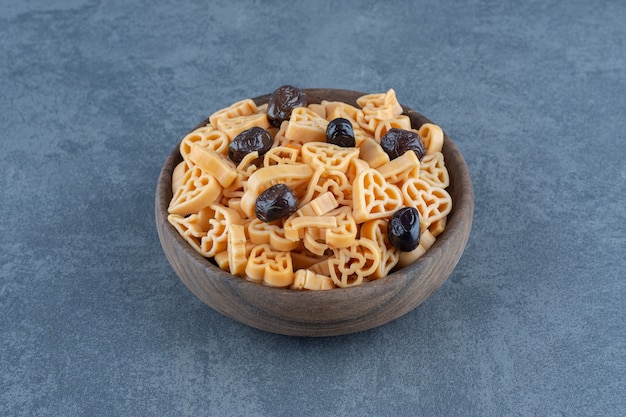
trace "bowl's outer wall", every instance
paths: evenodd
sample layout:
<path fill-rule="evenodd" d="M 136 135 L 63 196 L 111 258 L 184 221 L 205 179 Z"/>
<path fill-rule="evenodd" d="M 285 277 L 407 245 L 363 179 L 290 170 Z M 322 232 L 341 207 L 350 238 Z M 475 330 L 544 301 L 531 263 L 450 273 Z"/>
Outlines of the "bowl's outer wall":
<path fill-rule="evenodd" d="M 426 254 L 413 264 L 382 279 L 351 288 L 326 291 L 299 291 L 267 287 L 238 278 L 220 269 L 197 253 L 167 221 L 167 208 L 172 197 L 171 178 L 174 167 L 182 160 L 177 146 L 166 160 L 158 180 L 155 201 L 155 215 L 158 234 L 163 250 L 174 271 L 191 292 L 213 309 L 241 323 L 270 332 L 301 336 L 330 336 L 357 332 L 385 324 L 413 310 L 446 281 L 460 259 L 470 234 L 473 215 L 473 188 L 468 168 L 459 150 L 450 138 L 445 135 L 443 153 L 450 177 L 450 185 L 447 190 L 452 197 L 453 207 L 448 219 L 446 228 Z M 305 89 L 309 103 L 319 103 L 323 100 L 340 101 L 356 105 L 356 99 L 366 93 L 345 90 L 323 89 Z M 419 113 L 403 106 L 414 128 L 432 122 Z M 270 95 L 266 95 L 252 99 L 258 104 L 266 103 Z M 202 126 L 208 123 L 208 118 L 198 125 Z"/>

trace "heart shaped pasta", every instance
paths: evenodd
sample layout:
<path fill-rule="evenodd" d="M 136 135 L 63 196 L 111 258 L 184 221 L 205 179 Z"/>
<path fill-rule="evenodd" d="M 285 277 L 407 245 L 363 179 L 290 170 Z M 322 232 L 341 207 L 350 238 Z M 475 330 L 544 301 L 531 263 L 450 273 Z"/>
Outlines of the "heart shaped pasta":
<path fill-rule="evenodd" d="M 361 128 L 374 135 L 379 125 L 386 121 L 402 114 L 403 110 L 396 97 L 395 91 L 392 88 L 385 93 L 381 93 L 365 95 L 357 99 L 357 103 L 363 110 L 358 114 L 357 121 Z"/>
<path fill-rule="evenodd" d="M 301 150 L 303 162 L 311 165 L 314 169 L 323 168 L 327 170 L 336 170 L 345 173 L 353 159 L 357 158 L 359 154 L 359 148 L 345 148 L 330 143 L 322 142 L 311 142 L 303 145 Z"/>
<path fill-rule="evenodd" d="M 419 211 L 422 230 L 426 229 L 434 222 L 448 215 L 452 207 L 452 203 L 451 198 L 447 191 L 439 187 L 434 187 L 422 179 L 416 179 L 412 178 L 404 182 L 402 189 L 402 194 L 404 198 L 404 203 L 408 206 L 414 207 Z"/>
<path fill-rule="evenodd" d="M 403 200 L 401 191 L 395 185 L 387 183 L 382 174 L 375 169 L 371 168 L 363 171 L 357 176 L 353 184 L 353 217 L 358 224 L 362 223 L 368 220 L 382 218 L 391 216 L 395 211 L 403 206 Z"/>
<path fill-rule="evenodd" d="M 167 220 L 191 246 L 195 250 L 203 256 L 205 255 L 201 248 L 202 244 L 202 240 L 205 236 L 210 226 L 209 221 L 214 211 L 207 207 L 197 213 L 192 214 L 188 216 L 183 216 L 176 214 L 172 214 L 168 215 Z"/>
<path fill-rule="evenodd" d="M 202 147 L 226 155 L 230 141 L 224 132 L 216 129 L 210 125 L 206 125 L 198 128 L 186 135 L 182 140 L 179 147 L 182 158 L 187 161 L 192 145 L 196 144 Z"/>
<path fill-rule="evenodd" d="M 381 260 L 379 248 L 371 239 L 361 238 L 348 248 L 334 249 L 334 256 L 327 260 L 331 277 L 336 286 L 343 288 L 358 285 L 362 283 L 364 278 L 370 276 L 378 267 Z"/>
<path fill-rule="evenodd" d="M 444 188 L 448 187 L 450 182 L 448 172 L 445 166 L 443 154 L 440 152 L 435 152 L 431 153 L 427 153 L 423 159 L 420 166 L 420 172 L 419 177 L 433 186 Z"/>
<path fill-rule="evenodd" d="M 182 183 L 175 192 L 168 208 L 169 213 L 183 216 L 200 211 L 203 208 L 216 201 L 220 198 L 222 191 L 222 187 L 215 178 L 204 171 L 200 167 L 194 166 L 185 173 L 182 180 Z"/>

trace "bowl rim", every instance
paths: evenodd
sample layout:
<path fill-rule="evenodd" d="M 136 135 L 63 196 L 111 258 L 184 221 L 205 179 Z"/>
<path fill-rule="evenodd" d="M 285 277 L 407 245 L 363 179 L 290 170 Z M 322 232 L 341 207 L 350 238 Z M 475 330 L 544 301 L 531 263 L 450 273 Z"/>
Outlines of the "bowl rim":
<path fill-rule="evenodd" d="M 376 292 L 387 291 L 398 282 L 394 279 L 400 272 L 413 276 L 408 281 L 416 280 L 445 254 L 450 251 L 454 252 L 444 276 L 432 283 L 431 289 L 411 310 L 425 300 L 446 281 L 460 259 L 468 240 L 472 224 L 474 205 L 474 193 L 469 169 L 460 151 L 444 131 L 444 153 L 447 167 L 454 166 L 454 171 L 449 170 L 450 182 L 448 189 L 459 186 L 462 190 L 453 202 L 452 210 L 448 215 L 446 227 L 426 253 L 415 262 L 396 271 L 383 278 L 346 288 L 336 288 L 326 291 L 313 291 L 271 287 L 237 277 L 220 268 L 194 250 L 179 234 L 167 220 L 167 208 L 172 197 L 171 184 L 171 177 L 174 167 L 183 160 L 179 149 L 183 136 L 168 156 L 158 176 L 155 199 L 155 218 L 162 248 L 166 241 L 175 244 L 175 251 L 180 252 L 184 258 L 196 264 L 194 267 L 204 270 L 208 279 L 218 280 L 220 285 L 225 285 L 235 290 L 248 291 L 252 290 L 260 297 L 272 297 L 278 301 L 287 300 L 291 303 L 305 302 L 310 303 L 320 302 L 329 303 L 345 300 L 349 291 L 349 297 L 358 298 Z M 367 94 L 359 91 L 324 88 L 305 88 L 304 91 L 312 102 L 331 93 L 347 97 L 343 101 L 356 104 L 355 98 Z M 416 111 L 401 104 L 405 114 L 420 124 L 416 128 L 432 121 Z M 180 276 L 174 267 L 177 275 L 194 294 L 215 309 L 206 299 L 201 296 L 202 290 Z M 270 94 L 251 98 L 258 105 L 266 103 Z M 172 266 L 182 260 L 166 254 Z M 209 120 L 208 116 L 188 133 L 207 124 Z M 226 312 L 217 310 L 235 320 L 242 321 Z M 454 163 L 447 164 L 449 158 L 454 159 Z M 455 182 L 456 177 L 464 183 Z M 245 323 L 254 327 L 253 323 Z"/>

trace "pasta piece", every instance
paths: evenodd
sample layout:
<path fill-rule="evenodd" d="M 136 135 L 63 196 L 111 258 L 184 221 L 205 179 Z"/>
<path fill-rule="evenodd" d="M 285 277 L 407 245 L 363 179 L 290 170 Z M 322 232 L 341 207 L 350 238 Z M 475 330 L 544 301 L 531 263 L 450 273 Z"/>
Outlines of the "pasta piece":
<path fill-rule="evenodd" d="M 286 120 L 281 123 L 280 127 L 274 137 L 273 145 L 273 148 L 286 146 L 292 144 L 290 140 L 285 137 L 285 133 L 287 128 L 289 124 L 289 120 Z"/>
<path fill-rule="evenodd" d="M 245 226 L 238 224 L 229 224 L 228 231 L 227 247 L 228 257 L 228 265 L 230 273 L 236 276 L 241 276 L 244 274 L 247 263 L 246 250 L 246 243 Z"/>
<path fill-rule="evenodd" d="M 305 107 L 298 107 L 293 110 L 290 117 L 288 126 L 286 127 L 285 138 L 291 141 L 299 143 L 316 142 L 325 142 L 326 138 L 326 130 L 328 123 L 326 119 L 321 117 L 316 113 Z"/>
<path fill-rule="evenodd" d="M 444 137 L 442 129 L 437 125 L 430 123 L 424 123 L 420 128 L 418 132 L 419 135 L 426 148 L 426 154 L 430 154 L 436 152 L 442 152 L 443 145 L 444 141 Z"/>
<path fill-rule="evenodd" d="M 329 227 L 325 231 L 324 239 L 329 248 L 335 249 L 338 248 L 345 248 L 354 244 L 357 236 L 357 226 L 352 214 L 351 207 L 343 206 L 327 213 L 328 216 L 333 216 L 336 220 L 337 225 L 333 227 Z"/>
<path fill-rule="evenodd" d="M 307 106 L 309 110 L 313 111 L 315 113 L 320 117 L 326 119 L 326 110 L 324 106 L 320 104 L 318 104 L 312 103 Z"/>
<path fill-rule="evenodd" d="M 371 138 L 367 138 L 363 140 L 360 146 L 360 158 L 366 162 L 372 168 L 377 168 L 385 164 L 390 162 L 389 156 L 375 139 Z"/>
<path fill-rule="evenodd" d="M 359 173 L 364 170 L 370 168 L 370 165 L 365 161 L 361 159 L 357 158 L 352 160 L 346 172 L 346 176 L 350 184 L 352 184 Z"/>
<path fill-rule="evenodd" d="M 401 185 L 407 178 L 419 178 L 420 170 L 420 162 L 414 151 L 410 150 L 399 157 L 387 163 L 376 168 L 383 176 L 387 182 L 397 185 Z"/>
<path fill-rule="evenodd" d="M 395 185 L 387 183 L 383 176 L 376 170 L 371 168 L 361 172 L 356 178 L 353 187 L 353 216 L 356 222 L 359 224 L 369 220 L 387 217 L 391 216 L 397 209 L 401 208 L 403 204 L 402 193 Z"/>
<path fill-rule="evenodd" d="M 311 165 L 314 169 L 323 168 L 326 170 L 336 170 L 345 173 L 351 161 L 359 157 L 359 148 L 345 148 L 330 143 L 322 142 L 311 142 L 303 145 L 301 150 L 303 162 Z"/>
<path fill-rule="evenodd" d="M 405 205 L 414 207 L 419 211 L 420 217 L 420 224 L 423 230 L 427 229 L 432 223 L 448 215 L 451 210 L 452 204 L 451 198 L 447 191 L 439 187 L 433 187 L 425 181 L 420 179 L 409 179 L 403 184 L 402 191 Z"/>
<path fill-rule="evenodd" d="M 247 215 L 243 210 L 241 207 L 241 198 L 239 198 L 231 197 L 226 199 L 227 201 L 226 206 L 235 211 L 239 214 L 242 219 L 246 219 L 249 220 Z"/>
<path fill-rule="evenodd" d="M 381 260 L 378 267 L 370 276 L 370 279 L 378 279 L 387 276 L 399 261 L 400 251 L 391 245 L 388 238 L 388 221 L 383 219 L 378 219 L 376 220 L 371 220 L 362 224 L 361 229 L 361 237 L 369 239 L 377 243 L 379 249 L 381 254 Z"/>
<path fill-rule="evenodd" d="M 384 113 L 383 114 L 389 118 L 399 115 L 403 112 L 402 106 L 398 102 L 396 94 L 393 89 L 389 89 L 387 92 L 383 93 L 368 94 L 360 97 L 356 100 L 358 104 L 363 110 L 365 112 L 371 109 L 383 109 Z"/>
<path fill-rule="evenodd" d="M 297 250 L 291 251 L 292 263 L 295 270 L 303 269 L 307 269 L 319 262 L 326 260 L 329 257 L 324 255 L 320 256 L 316 255 L 309 251 L 305 249 L 299 251 Z"/>
<path fill-rule="evenodd" d="M 303 239 L 305 231 L 301 221 L 297 221 L 295 225 L 294 225 L 293 221 L 301 217 L 307 217 L 322 216 L 329 212 L 339 205 L 332 192 L 328 191 L 323 193 L 308 203 L 303 205 L 292 215 L 287 218 L 284 222 L 285 237 L 291 241 L 296 242 Z"/>
<path fill-rule="evenodd" d="M 228 187 L 234 182 L 237 177 L 237 169 L 233 162 L 223 155 L 209 149 L 204 148 L 194 143 L 189 154 L 189 158 L 192 162 L 200 167 L 216 179 L 222 187 Z"/>
<path fill-rule="evenodd" d="M 221 129 L 221 122 L 224 120 L 238 117 L 252 115 L 260 112 L 253 100 L 249 99 L 245 99 L 235 103 L 230 106 L 214 112 L 209 118 L 210 124 L 217 129 Z"/>
<path fill-rule="evenodd" d="M 436 187 L 447 188 L 450 183 L 449 175 L 444 162 L 444 158 L 442 152 L 432 152 L 425 155 L 421 163 L 419 177 L 431 185 Z"/>
<path fill-rule="evenodd" d="M 191 165 L 187 161 L 183 161 L 176 165 L 177 166 L 173 169 L 172 176 L 172 193 L 175 194 L 179 187 L 184 183 L 184 179 L 185 175 L 189 170 Z"/>
<path fill-rule="evenodd" d="M 325 193 L 329 191 L 334 195 L 338 203 L 342 205 L 352 206 L 352 199 L 353 187 L 344 173 L 334 170 L 326 170 L 323 168 L 318 168 L 312 176 L 305 194 L 301 200 L 301 204 L 305 204 Z"/>
<path fill-rule="evenodd" d="M 316 229 L 310 229 L 306 228 L 304 231 L 303 243 L 305 248 L 309 251 L 319 256 L 323 256 L 328 248 L 328 245 L 322 241 L 318 233 L 316 233 Z"/>
<path fill-rule="evenodd" d="M 445 230 L 447 222 L 447 216 L 446 216 L 434 221 L 430 224 L 428 229 L 431 234 L 435 237 L 438 237 Z"/>
<path fill-rule="evenodd" d="M 203 256 L 208 257 L 213 257 L 218 253 L 227 250 L 227 242 L 228 228 L 230 224 L 242 224 L 243 221 L 236 211 L 218 204 L 211 204 L 196 214 L 192 214 L 186 217 L 174 214 L 168 215 L 168 220 L 194 249 Z"/>
<path fill-rule="evenodd" d="M 242 174 L 247 178 L 257 169 L 257 165 L 255 163 L 259 157 L 258 151 L 254 151 L 247 154 L 239 163 L 236 168 L 237 172 Z"/>
<path fill-rule="evenodd" d="M 411 125 L 410 118 L 405 115 L 400 115 L 392 118 L 384 119 L 376 123 L 376 127 L 374 133 L 374 137 L 377 142 L 380 142 L 381 138 L 391 129 L 394 128 L 406 130 L 411 130 Z"/>
<path fill-rule="evenodd" d="M 336 199 L 333 193 L 328 191 L 318 195 L 315 199 L 312 200 L 308 203 L 300 207 L 298 211 L 296 212 L 298 216 L 322 216 L 326 214 L 332 210 L 338 207 L 339 204 Z"/>
<path fill-rule="evenodd" d="M 315 273 L 309 270 L 299 269 L 294 275 L 294 281 L 290 288 L 297 290 L 327 290 L 335 288 L 332 278 L 327 276 Z"/>
<path fill-rule="evenodd" d="M 250 238 L 250 241 L 256 244 L 269 244 L 273 250 L 287 252 L 295 249 L 299 246 L 299 242 L 293 242 L 285 237 L 285 232 L 280 221 L 266 223 L 258 219 L 254 219 L 248 223 L 248 234 Z"/>
<path fill-rule="evenodd" d="M 265 129 L 269 128 L 270 124 L 265 113 L 257 113 L 248 115 L 225 119 L 220 121 L 219 128 L 221 130 L 226 134 L 231 141 L 240 133 L 255 126 Z"/>
<path fill-rule="evenodd" d="M 227 246 L 228 227 L 232 224 L 242 224 L 244 222 L 236 211 L 227 207 L 222 206 L 218 204 L 211 204 L 206 210 L 208 215 L 212 209 L 213 213 L 209 220 L 209 227 L 206 234 L 202 239 L 200 247 L 205 256 L 210 257 L 223 250 L 227 250 Z"/>
<path fill-rule="evenodd" d="M 240 200 L 244 193 L 249 176 L 258 169 L 254 162 L 258 159 L 258 152 L 254 151 L 245 156 L 236 167 L 237 175 L 233 183 L 224 189 L 223 193 L 226 198 L 231 199 L 236 199 Z M 224 204 L 227 205 L 231 204 Z"/>
<path fill-rule="evenodd" d="M 284 183 L 293 188 L 292 184 L 303 182 L 307 182 L 313 174 L 313 170 L 308 164 L 283 164 L 281 165 L 273 165 L 259 169 L 252 174 L 248 180 L 247 191 L 259 194 L 271 186 L 280 183 Z"/>
<path fill-rule="evenodd" d="M 292 220 L 292 227 L 296 229 L 311 228 L 332 228 L 337 227 L 337 219 L 330 215 L 326 216 L 298 216 Z"/>
<path fill-rule="evenodd" d="M 362 113 L 361 109 L 358 108 L 343 102 L 333 101 L 328 101 L 324 100 L 321 104 L 326 110 L 326 119 L 330 121 L 336 118 L 344 118 L 348 120 L 352 123 L 354 129 L 357 122 L 357 118 L 360 113 Z"/>
<path fill-rule="evenodd" d="M 364 130 L 374 134 L 381 123 L 400 115 L 403 110 L 401 106 L 398 102 L 394 90 L 390 89 L 385 93 L 373 94 L 362 96 L 357 99 L 357 104 L 362 108 L 362 113 L 358 115 L 357 122 Z"/>
<path fill-rule="evenodd" d="M 299 150 L 291 147 L 282 146 L 278 146 L 271 149 L 264 155 L 263 166 L 268 167 L 273 165 L 288 164 L 296 164 L 301 163 L 300 158 L 300 154 Z"/>
<path fill-rule="evenodd" d="M 229 271 L 229 256 L 228 251 L 224 251 L 217 253 L 214 257 L 214 259 L 217 265 L 221 269 L 225 271 Z"/>
<path fill-rule="evenodd" d="M 336 285 L 343 288 L 358 285 L 362 283 L 364 278 L 370 276 L 378 267 L 381 259 L 379 249 L 373 240 L 361 238 L 348 248 L 334 249 L 334 256 L 328 259 L 328 263 L 330 271 L 330 275 Z"/>
<path fill-rule="evenodd" d="M 245 270 L 245 272 L 249 279 L 258 282 L 262 282 L 269 286 L 276 287 L 289 287 L 293 282 L 294 275 L 291 257 L 289 252 L 281 252 L 273 250 L 269 244 L 262 244 L 254 247 L 250 252 Z"/>
<path fill-rule="evenodd" d="M 436 239 L 427 229 L 421 234 L 420 239 L 420 243 L 417 248 L 412 251 L 408 252 L 399 252 L 399 257 L 397 266 L 401 268 L 409 265 L 413 263 L 418 259 L 425 254 L 428 249 L 433 245 Z"/>
<path fill-rule="evenodd" d="M 259 169 L 252 174 L 248 180 L 247 184 L 247 188 L 241 198 L 241 208 L 246 215 L 251 218 L 255 217 L 254 210 L 256 200 L 261 193 L 270 187 L 279 183 L 283 183 L 287 185 L 300 197 L 303 191 L 298 191 L 299 187 L 308 182 L 313 172 L 310 166 L 306 164 L 285 164 L 283 165 L 273 165 Z"/>
<path fill-rule="evenodd" d="M 179 233 L 181 237 L 187 241 L 194 250 L 204 257 L 205 255 L 201 248 L 202 238 L 206 236 L 207 231 L 210 227 L 209 220 L 213 211 L 207 207 L 197 213 L 192 214 L 188 216 L 183 216 L 176 214 L 172 214 L 168 215 L 168 221 Z"/>
<path fill-rule="evenodd" d="M 222 154 L 227 154 L 228 147 L 230 141 L 224 132 L 216 129 L 211 125 L 207 125 L 196 129 L 185 136 L 181 141 L 179 148 L 181 155 L 184 160 L 188 160 L 188 156 L 191 151 L 192 144 L 197 144 L 202 147 L 209 149 Z"/>
<path fill-rule="evenodd" d="M 324 259 L 314 264 L 308 268 L 307 269 L 317 274 L 328 276 L 330 276 L 330 268 L 329 261 L 330 257 L 325 255 Z"/>
<path fill-rule="evenodd" d="M 183 216 L 200 211 L 201 209 L 218 200 L 221 196 L 222 188 L 215 178 L 205 172 L 198 166 L 192 168 L 185 173 L 181 184 L 173 195 L 172 199 L 168 208 L 169 213 Z"/>

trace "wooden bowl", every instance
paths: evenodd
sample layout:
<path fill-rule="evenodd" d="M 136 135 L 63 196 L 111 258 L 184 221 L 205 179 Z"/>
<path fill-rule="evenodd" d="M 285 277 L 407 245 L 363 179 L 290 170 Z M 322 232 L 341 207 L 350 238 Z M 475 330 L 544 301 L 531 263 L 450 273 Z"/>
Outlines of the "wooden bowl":
<path fill-rule="evenodd" d="M 212 308 L 230 318 L 258 329 L 281 334 L 303 336 L 328 336 L 346 334 L 361 331 L 385 324 L 413 310 L 446 281 L 460 259 L 469 237 L 473 214 L 473 188 L 468 168 L 459 150 L 450 138 L 445 136 L 443 151 L 451 182 L 447 190 L 452 197 L 453 207 L 448 217 L 446 229 L 437 239 L 434 245 L 416 262 L 381 279 L 350 288 L 341 288 L 325 291 L 301 291 L 268 287 L 236 277 L 222 270 L 200 255 L 187 243 L 167 221 L 167 208 L 172 197 L 171 184 L 172 170 L 182 159 L 177 146 L 166 160 L 159 177 L 156 191 L 155 206 L 156 225 L 163 250 L 173 269 L 190 291 Z M 340 101 L 356 105 L 356 99 L 366 93 L 331 89 L 305 89 L 309 103 L 319 103 L 323 100 Z M 429 120 L 420 114 L 403 106 L 405 114 L 410 117 L 413 127 L 418 128 Z M 252 99 L 259 105 L 268 102 L 269 94 Z M 197 126 L 208 124 L 208 118 Z"/>

